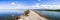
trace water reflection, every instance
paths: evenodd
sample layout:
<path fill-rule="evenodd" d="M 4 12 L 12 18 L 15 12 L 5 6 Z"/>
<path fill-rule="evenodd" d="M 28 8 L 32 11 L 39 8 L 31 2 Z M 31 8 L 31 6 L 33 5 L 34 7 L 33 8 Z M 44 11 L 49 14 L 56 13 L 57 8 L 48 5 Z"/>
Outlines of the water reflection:
<path fill-rule="evenodd" d="M 8 11 L 6 10 L 1 12 L 0 10 L 0 20 L 3 20 L 1 19 L 7 20 L 7 18 L 11 19 L 9 18 L 14 18 L 18 16 L 20 16 L 27 10 L 18 10 L 12 11 L 14 10 L 10 10 Z M 36 10 L 40 12 L 39 13 L 50 18 L 55 18 L 55 20 L 60 19 L 60 12 L 48 11 L 42 11 Z M 5 11 L 6 11 L 6 12 L 5 13 Z"/>

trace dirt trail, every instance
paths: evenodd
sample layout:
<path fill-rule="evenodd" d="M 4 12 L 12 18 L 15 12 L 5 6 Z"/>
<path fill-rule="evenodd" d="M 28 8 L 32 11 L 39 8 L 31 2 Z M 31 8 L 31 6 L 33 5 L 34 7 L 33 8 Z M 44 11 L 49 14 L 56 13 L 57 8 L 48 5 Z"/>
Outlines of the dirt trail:
<path fill-rule="evenodd" d="M 28 14 L 27 15 L 29 16 L 21 15 L 21 18 L 17 20 L 47 20 L 47 19 L 38 15 L 39 14 L 31 10 L 30 9 Z"/>

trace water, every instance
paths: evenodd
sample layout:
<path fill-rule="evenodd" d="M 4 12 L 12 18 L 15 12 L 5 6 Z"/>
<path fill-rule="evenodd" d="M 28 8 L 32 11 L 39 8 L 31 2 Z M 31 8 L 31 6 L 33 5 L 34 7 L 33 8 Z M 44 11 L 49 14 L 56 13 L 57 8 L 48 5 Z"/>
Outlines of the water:
<path fill-rule="evenodd" d="M 53 18 L 55 20 L 60 20 L 60 12 L 48 11 L 39 11 L 39 13 L 50 18 Z"/>
<path fill-rule="evenodd" d="M 0 20 L 4 19 L 8 17 L 12 17 L 11 18 L 13 17 L 22 15 L 24 12 L 25 11 L 27 10 L 21 10 L 16 12 L 15 10 L 7 10 L 9 11 L 5 10 L 1 12 L 0 10 Z M 50 18 L 55 18 L 55 20 L 59 20 L 60 18 L 60 12 L 48 11 L 39 11 L 39 13 Z"/>
<path fill-rule="evenodd" d="M 0 20 L 7 20 L 7 18 L 12 18 L 22 15 L 24 13 L 17 14 L 19 13 L 4 13 L 6 14 L 3 13 L 1 14 L 0 15 Z"/>
<path fill-rule="evenodd" d="M 0 20 L 7 20 L 7 18 L 14 18 L 18 16 L 21 16 L 23 14 L 25 10 L 0 10 Z"/>

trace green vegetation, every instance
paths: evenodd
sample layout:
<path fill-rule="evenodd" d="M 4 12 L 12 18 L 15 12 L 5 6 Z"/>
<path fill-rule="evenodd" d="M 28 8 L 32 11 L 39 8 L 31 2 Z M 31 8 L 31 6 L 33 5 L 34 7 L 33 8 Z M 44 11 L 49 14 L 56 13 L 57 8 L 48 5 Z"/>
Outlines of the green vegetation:
<path fill-rule="evenodd" d="M 55 9 L 57 10 L 51 9 L 36 9 L 39 11 L 53 11 L 60 12 L 60 9 Z"/>
<path fill-rule="evenodd" d="M 47 11 L 55 11 L 60 12 L 60 10 L 44 10 Z"/>

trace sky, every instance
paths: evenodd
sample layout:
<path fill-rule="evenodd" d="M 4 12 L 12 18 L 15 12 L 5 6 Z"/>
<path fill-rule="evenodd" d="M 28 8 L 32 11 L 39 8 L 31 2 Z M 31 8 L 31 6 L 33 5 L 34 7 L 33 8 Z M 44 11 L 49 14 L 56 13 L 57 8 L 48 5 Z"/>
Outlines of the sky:
<path fill-rule="evenodd" d="M 60 9 L 60 0 L 0 0 L 0 9 Z"/>
<path fill-rule="evenodd" d="M 16 12 L 21 13 L 19 12 L 24 12 L 26 10 L 14 10 L 17 9 L 60 9 L 60 0 L 0 0 L 0 13 L 3 12 L 1 13 L 6 12 Z M 6 9 L 7 9 L 7 10 L 6 11 Z M 10 11 L 10 9 L 11 9 L 11 10 Z"/>

